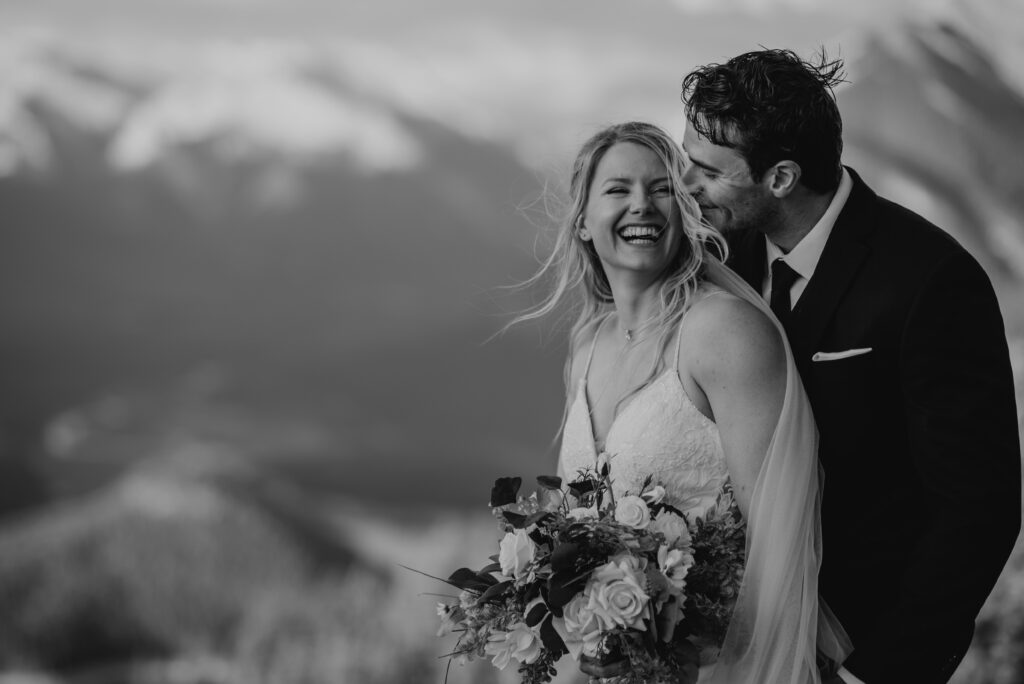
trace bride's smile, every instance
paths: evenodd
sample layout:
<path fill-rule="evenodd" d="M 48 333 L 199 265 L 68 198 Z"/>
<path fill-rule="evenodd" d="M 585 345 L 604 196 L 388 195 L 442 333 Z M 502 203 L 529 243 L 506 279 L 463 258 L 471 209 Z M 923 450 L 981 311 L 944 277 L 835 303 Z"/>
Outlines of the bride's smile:
<path fill-rule="evenodd" d="M 665 231 L 666 225 L 631 223 L 619 229 L 618 233 L 621 238 L 628 243 L 635 246 L 654 245 L 658 243 Z"/>

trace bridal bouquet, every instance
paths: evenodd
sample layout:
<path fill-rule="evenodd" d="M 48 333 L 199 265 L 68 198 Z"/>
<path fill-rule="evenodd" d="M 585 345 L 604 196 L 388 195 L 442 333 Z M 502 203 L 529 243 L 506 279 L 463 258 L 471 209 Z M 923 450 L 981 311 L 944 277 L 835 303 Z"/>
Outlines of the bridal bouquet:
<path fill-rule="evenodd" d="M 565 654 L 603 664 L 619 664 L 625 672 L 617 681 L 628 683 L 696 681 L 700 647 L 721 643 L 741 579 L 745 546 L 743 522 L 729 492 L 725 490 L 709 513 L 692 521 L 664 501 L 665 489 L 648 478 L 638 492 L 614 496 L 607 459 L 603 454 L 597 470 L 582 470 L 565 487 L 557 476 L 537 477 L 540 489 L 527 497 L 520 496 L 521 478 L 501 478 L 494 484 L 490 504 L 505 533 L 491 563 L 477 570 L 459 568 L 445 582 L 461 590 L 457 601 L 437 604 L 441 625 L 438 635 L 459 634 L 450 658 L 460 664 L 477 657 L 490 657 L 494 666 L 503 669 L 515 660 L 523 684 L 547 683 L 557 673 L 554 664 Z"/>

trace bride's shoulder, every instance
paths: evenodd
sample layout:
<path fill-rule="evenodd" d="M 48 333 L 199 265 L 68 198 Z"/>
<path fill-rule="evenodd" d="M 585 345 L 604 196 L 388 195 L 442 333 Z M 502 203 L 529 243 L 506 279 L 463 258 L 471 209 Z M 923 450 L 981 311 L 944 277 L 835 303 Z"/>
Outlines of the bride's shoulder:
<path fill-rule="evenodd" d="M 701 354 L 730 361 L 745 357 L 773 356 L 782 352 L 783 346 L 781 335 L 769 317 L 753 304 L 720 288 L 710 286 L 699 290 L 686 318 L 686 323 L 683 327 L 684 346 Z"/>

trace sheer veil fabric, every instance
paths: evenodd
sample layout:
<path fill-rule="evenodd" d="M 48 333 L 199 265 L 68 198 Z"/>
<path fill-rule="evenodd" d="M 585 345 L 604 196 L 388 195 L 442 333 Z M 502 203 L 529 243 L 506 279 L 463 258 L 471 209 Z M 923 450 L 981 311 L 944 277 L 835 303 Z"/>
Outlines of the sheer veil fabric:
<path fill-rule="evenodd" d="M 781 414 L 752 493 L 747 526 L 747 553 L 744 574 L 734 611 L 717 662 L 699 679 L 702 684 L 820 684 L 816 652 L 840 664 L 853 648 L 840 624 L 818 597 L 818 572 L 822 556 L 820 518 L 821 475 L 817 457 L 817 431 L 810 406 L 798 374 L 790 346 L 780 323 L 763 300 L 741 277 L 718 261 L 710 261 L 706 269 L 707 280 L 757 307 L 774 322 L 785 344 L 787 359 L 787 385 Z"/>

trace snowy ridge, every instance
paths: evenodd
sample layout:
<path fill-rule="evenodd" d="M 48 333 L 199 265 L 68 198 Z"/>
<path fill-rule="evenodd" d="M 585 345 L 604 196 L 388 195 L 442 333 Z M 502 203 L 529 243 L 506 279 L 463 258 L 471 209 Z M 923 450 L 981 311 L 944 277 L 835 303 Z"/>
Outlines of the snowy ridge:
<path fill-rule="evenodd" d="M 335 154 L 348 157 L 354 170 L 369 174 L 412 169 L 422 162 L 423 151 L 414 134 L 402 125 L 396 112 L 378 103 L 345 94 L 341 88 L 311 76 L 319 56 L 287 46 L 256 43 L 228 43 L 209 46 L 176 68 L 169 65 L 181 53 L 157 50 L 131 75 L 140 82 L 127 85 L 110 62 L 117 56 L 101 50 L 65 50 L 46 39 L 21 37 L 6 41 L 13 46 L 0 53 L 0 76 L 8 86 L 0 93 L 0 177 L 48 170 L 54 161 L 54 137 L 37 115 L 41 107 L 85 134 L 102 134 L 108 141 L 107 162 L 118 171 L 136 171 L 152 165 L 175 149 L 212 141 L 212 151 L 227 164 L 269 156 L 304 165 Z"/>

